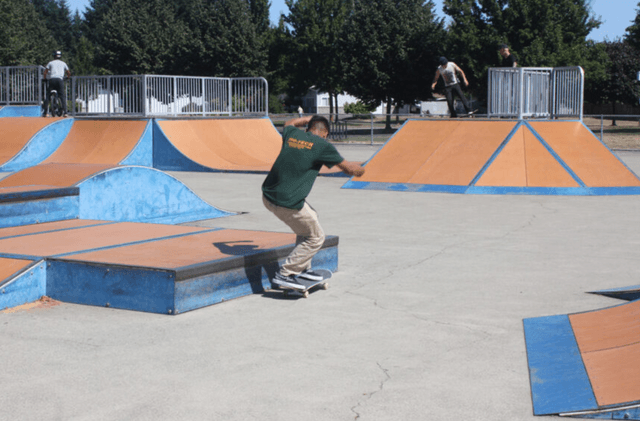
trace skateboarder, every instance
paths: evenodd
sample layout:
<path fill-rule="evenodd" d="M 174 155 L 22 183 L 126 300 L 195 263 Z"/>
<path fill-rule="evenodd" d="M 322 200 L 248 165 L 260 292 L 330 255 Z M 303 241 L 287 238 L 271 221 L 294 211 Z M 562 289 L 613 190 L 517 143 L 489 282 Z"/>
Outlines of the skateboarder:
<path fill-rule="evenodd" d="M 306 288 L 297 280 L 298 276 L 313 280 L 320 280 L 324 278 L 311 270 L 311 260 L 323 245 L 325 237 L 316 212 L 306 201 L 307 197 L 322 166 L 332 167 L 336 165 L 345 173 L 352 176 L 362 176 L 365 170 L 359 163 L 347 161 L 341 156 L 334 146 L 325 140 L 329 134 L 330 126 L 326 118 L 315 115 L 292 119 L 286 122 L 282 136 L 282 148 L 262 186 L 264 206 L 291 228 L 297 236 L 296 245 L 283 264 L 273 280 L 274 283 L 285 288 L 302 290 Z M 299 129 L 307 125 L 306 131 Z"/>
<path fill-rule="evenodd" d="M 461 75 L 465 86 L 469 86 L 469 83 L 463 70 L 453 62 L 449 62 L 444 56 L 439 58 L 440 65 L 436 70 L 433 82 L 431 87 L 434 91 L 439 77 L 442 75 L 445 85 L 445 93 L 450 114 L 452 118 L 458 117 L 455 109 L 453 93 L 455 93 L 461 100 L 464 108 L 468 115 L 475 113 L 475 110 L 472 111 L 461 89 L 457 74 Z"/>

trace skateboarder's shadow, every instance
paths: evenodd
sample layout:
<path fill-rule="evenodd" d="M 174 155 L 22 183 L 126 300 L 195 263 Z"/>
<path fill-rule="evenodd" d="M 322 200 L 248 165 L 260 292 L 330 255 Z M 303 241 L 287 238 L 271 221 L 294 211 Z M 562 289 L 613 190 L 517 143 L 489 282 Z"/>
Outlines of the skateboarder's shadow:
<path fill-rule="evenodd" d="M 251 240 L 243 240 L 241 241 L 237 241 L 219 242 L 213 243 L 213 246 L 217 248 L 221 253 L 229 255 L 240 256 L 248 255 L 253 254 L 260 247 L 255 244 L 235 244 L 238 243 L 251 243 Z"/>
<path fill-rule="evenodd" d="M 243 240 L 241 241 L 232 241 L 212 243 L 222 254 L 233 256 L 241 256 L 244 258 L 243 267 L 253 293 L 264 293 L 271 288 L 271 284 L 270 280 L 274 278 L 276 273 L 279 269 L 279 265 L 277 261 L 269 261 L 269 259 L 261 258 L 258 252 L 259 246 L 253 243 L 249 240 Z"/>

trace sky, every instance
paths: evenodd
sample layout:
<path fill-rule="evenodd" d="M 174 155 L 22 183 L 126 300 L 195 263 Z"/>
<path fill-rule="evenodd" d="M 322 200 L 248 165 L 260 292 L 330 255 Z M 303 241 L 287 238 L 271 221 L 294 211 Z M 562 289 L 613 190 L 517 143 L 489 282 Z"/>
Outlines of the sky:
<path fill-rule="evenodd" d="M 624 35 L 625 29 L 631 25 L 637 13 L 638 5 L 638 0 L 592 0 L 591 6 L 595 15 L 600 17 L 603 22 L 601 27 L 591 32 L 588 38 L 595 41 L 602 41 L 607 40 L 612 41 Z M 284 0 L 271 0 L 270 18 L 273 24 L 277 24 L 280 14 L 286 14 L 288 10 Z M 89 0 L 67 0 L 70 9 L 73 13 L 77 10 L 82 13 L 89 3 Z M 442 17 L 446 17 L 442 11 L 442 6 L 443 0 L 434 0 L 436 7 L 436 12 Z"/>

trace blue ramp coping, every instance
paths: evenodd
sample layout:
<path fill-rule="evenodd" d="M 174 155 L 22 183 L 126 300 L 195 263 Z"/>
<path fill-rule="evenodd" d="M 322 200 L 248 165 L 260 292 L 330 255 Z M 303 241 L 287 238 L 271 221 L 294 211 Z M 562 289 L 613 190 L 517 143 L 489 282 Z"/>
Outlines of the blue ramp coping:
<path fill-rule="evenodd" d="M 568 315 L 523 319 L 534 414 L 539 415 L 547 415 L 600 409 L 599 408 L 584 365 Z"/>
<path fill-rule="evenodd" d="M 40 117 L 42 114 L 42 109 L 39 105 L 31 106 L 12 106 L 11 105 L 0 108 L 0 117 Z"/>
<path fill-rule="evenodd" d="M 640 420 L 640 408 L 636 406 L 619 409 L 611 410 L 594 411 L 568 415 L 573 418 L 592 419 L 617 420 Z"/>
<path fill-rule="evenodd" d="M 9 171 L 14 172 L 39 164 L 51 155 L 62 143 L 70 131 L 74 121 L 73 119 L 69 118 L 68 119 L 58 120 L 46 126 L 33 136 L 18 153 L 4 164 L 0 166 L 0 171 L 5 172 Z"/>

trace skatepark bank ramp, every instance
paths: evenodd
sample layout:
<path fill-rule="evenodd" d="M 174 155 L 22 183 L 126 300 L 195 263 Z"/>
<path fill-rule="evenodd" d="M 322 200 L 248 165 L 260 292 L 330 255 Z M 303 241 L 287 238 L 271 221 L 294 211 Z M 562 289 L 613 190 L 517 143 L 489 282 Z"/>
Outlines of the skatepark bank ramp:
<path fill-rule="evenodd" d="M 408 120 L 398 131 L 367 163 L 365 176 L 351 178 L 342 188 L 426 192 L 485 194 L 599 195 L 640 194 L 640 179 L 620 160 L 581 121 L 432 121 Z"/>
<path fill-rule="evenodd" d="M 121 165 L 137 165 L 152 166 L 152 123 L 146 120 L 76 120 L 68 118 L 51 118 L 8 117 L 0 119 L 0 171 L 19 171 L 29 167 L 43 163 L 78 163 Z"/>
<path fill-rule="evenodd" d="M 596 419 L 627 419 L 640 420 L 640 346 L 640 326 L 639 322 L 640 300 L 621 305 L 585 313 L 525 319 L 524 326 L 533 405 L 535 415 L 548 415 L 557 414 Z"/>
<path fill-rule="evenodd" d="M 282 137 L 268 117 L 256 119 L 202 119 L 180 120 L 154 120 L 153 163 L 154 168 L 172 171 L 227 172 L 268 173 L 282 148 Z M 320 175 L 334 175 L 343 174 L 336 168 L 329 169 L 323 166 Z"/>

